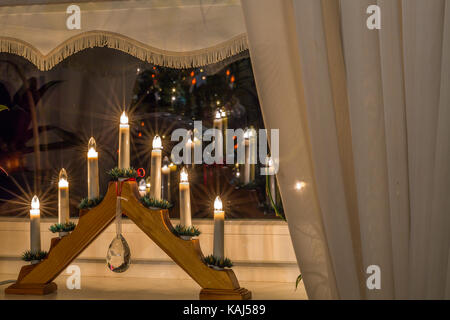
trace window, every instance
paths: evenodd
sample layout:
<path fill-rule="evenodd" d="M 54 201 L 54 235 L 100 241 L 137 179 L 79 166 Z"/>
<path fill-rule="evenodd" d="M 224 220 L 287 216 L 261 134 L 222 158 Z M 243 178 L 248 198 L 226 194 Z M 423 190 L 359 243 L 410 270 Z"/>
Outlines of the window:
<path fill-rule="evenodd" d="M 225 61 L 200 68 L 188 69 L 172 69 L 148 64 L 121 52 L 106 48 L 92 48 L 80 52 L 66 59 L 49 71 L 40 71 L 25 59 L 9 54 L 0 54 L 0 105 L 4 106 L 0 114 L 0 165 L 2 169 L 0 176 L 0 214 L 11 216 L 24 216 L 28 214 L 29 204 L 34 193 L 39 194 L 43 216 L 57 216 L 57 183 L 59 170 L 64 166 L 69 176 L 71 216 L 78 216 L 77 206 L 87 194 L 86 157 L 88 141 L 91 136 L 95 138 L 99 155 L 100 193 L 105 194 L 109 178 L 105 172 L 117 165 L 118 151 L 118 127 L 120 115 L 124 109 L 129 114 L 131 139 L 131 165 L 135 168 L 143 168 L 149 176 L 151 143 L 155 134 L 162 136 L 163 154 L 171 162 L 171 149 L 179 142 L 171 140 L 171 134 L 176 128 L 194 129 L 194 121 L 201 121 L 203 131 L 212 127 L 216 112 L 220 109 L 223 128 L 237 129 L 253 128 L 257 130 L 264 127 L 248 52 L 244 52 Z M 254 218 L 259 219 L 276 217 L 266 194 L 266 177 L 259 174 L 259 163 L 251 167 L 250 180 L 246 182 L 243 173 L 244 165 L 207 165 L 203 163 L 188 166 L 193 218 L 212 217 L 212 204 L 216 195 L 221 195 L 227 214 L 227 218 Z M 170 200 L 174 205 L 170 212 L 170 217 L 179 217 L 178 194 L 179 174 L 182 164 L 170 174 Z M 26 78 L 31 94 L 29 98 L 21 77 Z M 30 101 L 36 105 L 36 118 L 33 117 Z M 273 198 L 281 206 L 279 194 Z M 37 124 L 37 136 L 34 130 L 34 120 Z"/>

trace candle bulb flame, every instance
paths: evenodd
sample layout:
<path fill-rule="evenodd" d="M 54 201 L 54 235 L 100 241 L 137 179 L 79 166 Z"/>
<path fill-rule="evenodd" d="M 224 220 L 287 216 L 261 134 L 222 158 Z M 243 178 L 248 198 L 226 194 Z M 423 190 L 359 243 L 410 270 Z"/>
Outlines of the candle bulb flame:
<path fill-rule="evenodd" d="M 88 158 L 92 159 L 93 158 L 97 158 L 98 154 L 95 150 L 94 148 L 90 148 L 87 155 L 88 157 Z"/>
<path fill-rule="evenodd" d="M 184 168 L 183 168 L 180 173 L 180 181 L 183 182 L 188 182 L 188 174 L 186 169 Z"/>
<path fill-rule="evenodd" d="M 96 151 L 96 142 L 94 138 L 92 136 L 89 140 L 88 144 L 88 148 L 89 150 L 94 149 L 92 150 Z"/>
<path fill-rule="evenodd" d="M 128 118 L 124 110 L 120 118 L 120 124 L 125 125 L 129 124 L 128 123 Z"/>
<path fill-rule="evenodd" d="M 153 149 L 162 149 L 162 145 L 161 138 L 160 139 L 159 135 L 156 135 L 153 140 L 153 144 L 152 142 Z"/>
<path fill-rule="evenodd" d="M 96 142 L 94 138 L 92 137 L 91 137 L 88 143 L 88 152 L 87 157 L 91 159 L 93 158 L 97 158 L 98 157 L 98 153 L 96 151 Z"/>
<path fill-rule="evenodd" d="M 40 208 L 40 205 L 38 197 L 35 194 L 33 198 L 32 197 L 31 205 L 31 209 L 36 210 Z"/>
<path fill-rule="evenodd" d="M 222 211 L 222 202 L 219 196 L 218 195 L 215 199 L 214 204 L 214 210 L 217 211 Z"/>
<path fill-rule="evenodd" d="M 63 167 L 60 171 L 59 176 L 59 181 L 58 186 L 61 187 L 68 187 L 68 179 L 66 170 Z"/>

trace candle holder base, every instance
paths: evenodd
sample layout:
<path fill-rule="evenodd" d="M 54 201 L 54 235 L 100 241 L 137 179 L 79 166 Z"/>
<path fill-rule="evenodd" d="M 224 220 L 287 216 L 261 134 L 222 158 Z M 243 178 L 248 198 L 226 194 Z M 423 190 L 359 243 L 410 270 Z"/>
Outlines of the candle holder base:
<path fill-rule="evenodd" d="M 252 296 L 251 292 L 244 288 L 230 289 L 210 289 L 204 288 L 206 289 L 202 289 L 199 296 L 200 300 L 251 300 Z"/>
<path fill-rule="evenodd" d="M 57 284 L 53 282 L 41 284 L 42 283 L 26 283 L 24 284 L 20 281 L 33 270 L 39 263 L 36 264 L 26 265 L 21 268 L 17 281 L 5 289 L 5 294 L 19 294 L 24 295 L 28 294 L 33 295 L 43 295 L 51 293 L 57 290 Z"/>
<path fill-rule="evenodd" d="M 5 294 L 9 294 L 30 295 L 44 295 L 49 294 L 56 291 L 57 287 L 56 283 L 52 282 L 51 282 L 47 284 L 27 284 L 15 283 L 5 289 Z"/>

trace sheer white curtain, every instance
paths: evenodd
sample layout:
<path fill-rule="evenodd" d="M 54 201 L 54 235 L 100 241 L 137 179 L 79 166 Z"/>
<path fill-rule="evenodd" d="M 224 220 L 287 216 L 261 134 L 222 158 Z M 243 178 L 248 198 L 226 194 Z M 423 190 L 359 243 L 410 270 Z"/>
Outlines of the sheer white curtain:
<path fill-rule="evenodd" d="M 450 1 L 442 0 L 319 0 L 242 0 L 243 9 L 254 72 L 266 128 L 280 128 L 280 168 L 278 179 L 293 243 L 309 297 L 315 299 L 450 298 L 449 236 L 450 220 Z M 366 27 L 367 7 L 376 3 L 381 9 L 381 30 L 370 30 Z M 368 290 L 366 268 L 375 264 L 381 268 L 381 290 Z M 294 188 L 296 181 L 303 181 L 306 186 L 299 191 Z"/>

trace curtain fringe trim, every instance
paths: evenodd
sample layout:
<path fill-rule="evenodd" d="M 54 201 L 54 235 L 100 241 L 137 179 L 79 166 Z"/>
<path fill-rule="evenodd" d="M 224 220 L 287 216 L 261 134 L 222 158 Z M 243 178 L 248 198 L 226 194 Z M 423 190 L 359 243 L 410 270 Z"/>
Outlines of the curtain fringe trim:
<path fill-rule="evenodd" d="M 43 55 L 33 46 L 23 41 L 14 38 L 0 37 L 0 52 L 4 52 L 18 55 L 23 57 L 32 63 L 40 70 L 45 71 L 49 70 L 68 57 L 87 48 L 102 47 L 106 47 L 119 50 L 146 62 L 161 66 L 181 69 L 188 68 L 199 67 L 219 62 L 248 49 L 247 34 L 241 34 L 229 40 L 209 48 L 186 52 L 177 52 L 161 50 L 116 33 L 100 31 L 91 31 L 80 34 L 69 39 L 55 48 L 47 55 Z"/>

